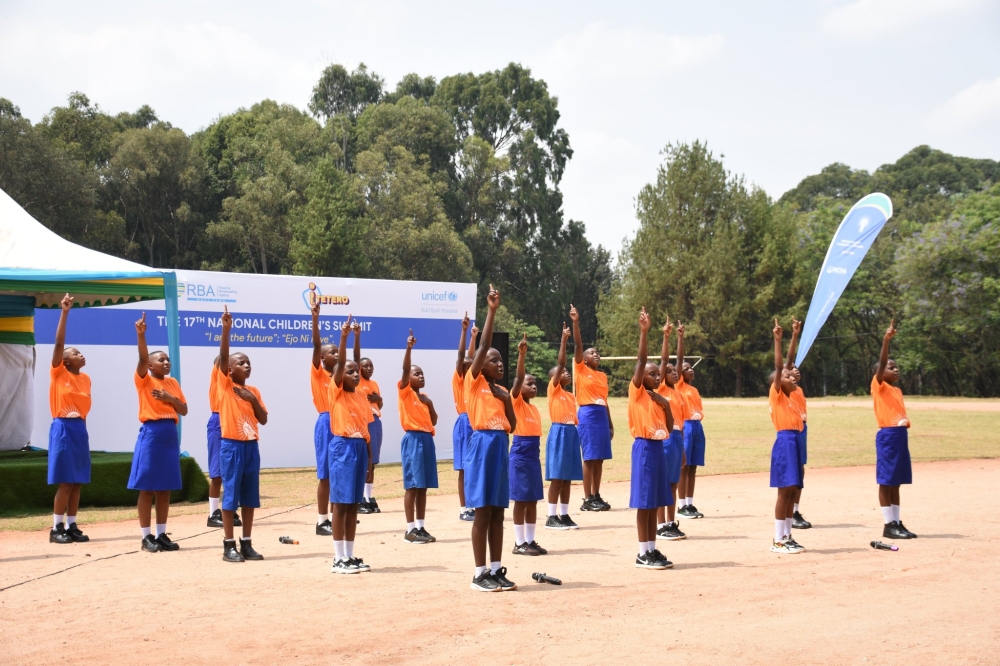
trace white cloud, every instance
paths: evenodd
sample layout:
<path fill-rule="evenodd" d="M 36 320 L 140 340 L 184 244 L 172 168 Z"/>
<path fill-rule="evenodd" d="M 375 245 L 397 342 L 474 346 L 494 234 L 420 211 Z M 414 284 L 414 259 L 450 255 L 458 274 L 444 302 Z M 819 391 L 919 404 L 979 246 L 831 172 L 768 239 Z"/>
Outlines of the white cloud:
<path fill-rule="evenodd" d="M 982 0 L 857 0 L 849 4 L 838 7 L 829 12 L 823 21 L 823 29 L 829 33 L 850 36 L 868 36 L 896 32 L 935 19 L 943 19 L 958 15 L 982 5 Z"/>
<path fill-rule="evenodd" d="M 1000 122 L 1000 77 L 992 80 L 980 80 L 958 92 L 940 106 L 932 111 L 925 124 L 926 127 L 946 132 L 954 132 L 964 130 L 988 122 Z"/>

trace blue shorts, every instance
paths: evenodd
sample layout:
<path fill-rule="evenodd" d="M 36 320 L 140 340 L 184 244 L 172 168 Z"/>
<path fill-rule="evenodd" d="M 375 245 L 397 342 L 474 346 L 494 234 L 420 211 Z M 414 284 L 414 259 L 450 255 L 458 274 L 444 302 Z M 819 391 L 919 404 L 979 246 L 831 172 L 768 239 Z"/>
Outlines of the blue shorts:
<path fill-rule="evenodd" d="M 130 476 L 127 486 L 129 490 L 152 491 L 170 491 L 182 489 L 182 483 L 180 465 L 180 448 L 176 423 L 173 419 L 149 420 L 141 425 L 133 456 Z"/>
<path fill-rule="evenodd" d="M 50 427 L 48 454 L 48 484 L 82 484 L 89 483 L 91 478 L 91 464 L 88 433 L 85 418 L 54 418 Z"/>
<path fill-rule="evenodd" d="M 600 405 L 584 405 L 579 407 L 578 414 L 579 423 L 577 427 L 581 443 L 583 460 L 606 460 L 612 458 L 612 445 L 607 407 Z"/>
<path fill-rule="evenodd" d="M 463 470 L 463 453 L 472 435 L 472 429 L 467 412 L 458 415 L 453 428 L 452 438 L 453 442 L 453 466 L 454 470 Z"/>
<path fill-rule="evenodd" d="M 221 477 L 221 468 L 219 459 L 221 443 L 221 428 L 218 412 L 213 412 L 208 420 L 206 428 L 208 456 L 208 466 L 209 478 L 213 479 Z"/>
<path fill-rule="evenodd" d="M 907 484 L 912 484 L 912 468 L 910 455 L 908 447 L 908 429 L 904 427 L 888 427 L 879 429 L 876 435 L 876 480 L 879 485 L 895 486 Z"/>
<path fill-rule="evenodd" d="M 804 465 L 807 464 L 807 433 L 808 429 L 807 425 L 803 422 L 803 430 L 799 432 L 797 444 L 798 444 L 798 452 L 800 465 Z"/>
<path fill-rule="evenodd" d="M 318 414 L 314 429 L 314 445 L 316 461 L 316 475 L 319 480 L 328 479 L 329 473 L 327 459 L 328 449 L 330 440 L 333 436 L 330 424 L 330 416 L 329 412 L 323 412 Z"/>
<path fill-rule="evenodd" d="M 404 489 L 414 489 L 439 488 L 438 480 L 436 452 L 433 436 L 429 433 L 421 431 L 406 431 L 401 442 L 401 455 Z"/>
<path fill-rule="evenodd" d="M 635 509 L 652 509 L 672 505 L 674 501 L 667 478 L 664 440 L 654 440 L 636 437 L 632 447 L 630 491 L 629 507 Z"/>
<path fill-rule="evenodd" d="M 668 483 L 673 484 L 679 483 L 684 453 L 683 434 L 681 430 L 673 429 L 669 437 L 663 441 L 663 445 L 666 462 L 666 474 Z"/>
<path fill-rule="evenodd" d="M 478 508 L 487 506 L 505 508 L 509 506 L 510 491 L 509 478 L 508 434 L 501 430 L 474 430 L 463 456 L 464 468 L 464 484 L 467 507 Z"/>
<path fill-rule="evenodd" d="M 372 464 L 379 464 L 383 435 L 383 430 L 381 418 L 376 416 L 372 422 L 368 423 L 368 427 L 370 438 L 372 457 Z"/>
<path fill-rule="evenodd" d="M 575 424 L 563 424 L 553 423 L 549 431 L 546 444 L 546 480 L 583 480 L 580 436 Z"/>
<path fill-rule="evenodd" d="M 256 508 L 260 507 L 259 481 L 260 471 L 260 462 L 259 445 L 257 440 L 244 441 L 221 438 L 220 461 L 223 483 L 223 494 L 221 508 L 231 512 L 241 507 Z"/>
<path fill-rule="evenodd" d="M 362 501 L 368 466 L 368 450 L 366 441 L 362 438 L 349 438 L 335 435 L 330 439 L 327 457 L 330 485 L 330 502 L 341 504 L 358 504 Z"/>
<path fill-rule="evenodd" d="M 705 466 L 705 451 L 706 445 L 704 432 L 701 421 L 686 420 L 684 424 L 683 432 L 685 459 L 685 465 L 690 466 Z"/>
<path fill-rule="evenodd" d="M 509 454 L 509 473 L 510 499 L 522 502 L 535 502 L 544 499 L 543 485 L 540 461 L 540 436 L 519 436 L 515 435 Z"/>
<path fill-rule="evenodd" d="M 772 447 L 770 473 L 770 487 L 779 488 L 798 486 L 800 482 L 800 467 L 798 453 L 798 430 L 782 430 L 777 432 L 776 439 Z"/>

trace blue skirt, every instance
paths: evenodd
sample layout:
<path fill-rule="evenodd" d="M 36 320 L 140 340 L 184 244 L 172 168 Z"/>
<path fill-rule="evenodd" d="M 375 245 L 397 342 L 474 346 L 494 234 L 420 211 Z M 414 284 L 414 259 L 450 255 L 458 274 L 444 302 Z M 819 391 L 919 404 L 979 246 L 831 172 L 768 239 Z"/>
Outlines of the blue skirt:
<path fill-rule="evenodd" d="M 227 439 L 221 439 L 220 460 L 223 483 L 223 492 L 221 508 L 230 511 L 234 511 L 241 507 L 260 508 L 259 480 L 260 470 L 259 445 L 257 439 L 248 441 Z"/>
<path fill-rule="evenodd" d="M 666 459 L 666 472 L 668 483 L 675 484 L 679 482 L 684 452 L 683 434 L 681 430 L 673 429 L 669 437 L 663 441 L 664 454 Z"/>
<path fill-rule="evenodd" d="M 366 441 L 362 438 L 350 438 L 334 435 L 330 439 L 327 457 L 330 485 L 329 502 L 341 504 L 359 504 L 363 498 L 364 488 L 368 465 L 368 454 Z"/>
<path fill-rule="evenodd" d="M 383 435 L 382 421 L 377 415 L 373 421 L 368 424 L 372 454 L 372 460 L 373 464 L 379 464 Z"/>
<path fill-rule="evenodd" d="M 559 424 L 553 423 L 549 431 L 546 444 L 546 480 L 583 480 L 580 437 L 576 425 L 572 424 Z"/>
<path fill-rule="evenodd" d="M 323 412 L 318 414 L 314 429 L 314 445 L 316 461 L 316 474 L 318 479 L 321 480 L 329 478 L 329 472 L 327 458 L 330 440 L 333 436 L 330 424 L 330 416 L 329 412 Z"/>
<path fill-rule="evenodd" d="M 607 407 L 600 405 L 584 405 L 579 407 L 578 414 L 579 423 L 577 427 L 581 443 L 583 460 L 606 460 L 612 458 L 612 445 Z"/>
<path fill-rule="evenodd" d="M 170 491 L 182 489 L 182 483 L 180 465 L 180 448 L 176 422 L 172 419 L 145 421 L 140 428 L 134 451 L 130 476 L 127 487 L 131 490 L 150 491 Z"/>
<path fill-rule="evenodd" d="M 800 481 L 800 467 L 798 453 L 798 437 L 799 431 L 793 430 L 782 430 L 777 432 L 776 439 L 772 447 L 770 473 L 770 487 L 778 488 L 798 486 Z"/>
<path fill-rule="evenodd" d="M 437 460 L 434 440 L 430 433 L 421 431 L 406 431 L 401 442 L 401 454 L 404 489 L 415 489 L 438 488 Z"/>
<path fill-rule="evenodd" d="M 895 486 L 912 483 L 912 468 L 910 455 L 908 447 L 908 430 L 905 426 L 880 428 L 876 435 L 876 480 L 879 485 Z"/>
<path fill-rule="evenodd" d="M 463 456 L 464 468 L 464 483 L 467 507 L 478 508 L 486 506 L 508 508 L 510 494 L 509 479 L 508 436 L 506 432 L 501 430 L 474 430 Z"/>
<path fill-rule="evenodd" d="M 667 463 L 665 453 L 664 441 L 641 438 L 636 438 L 632 446 L 630 492 L 629 507 L 635 509 L 653 509 L 673 504 L 673 498 L 667 478 L 666 469 Z"/>
<path fill-rule="evenodd" d="M 535 502 L 544 499 L 543 485 L 540 461 L 540 436 L 519 436 L 515 435 L 509 454 L 509 471 L 510 499 L 522 502 Z"/>
<path fill-rule="evenodd" d="M 213 479 L 221 477 L 220 455 L 221 439 L 221 427 L 218 412 L 212 412 L 206 426 L 207 445 L 208 453 L 208 467 L 209 477 Z"/>
<path fill-rule="evenodd" d="M 89 483 L 91 478 L 91 464 L 88 434 L 85 419 L 79 418 L 54 418 L 50 427 L 48 455 L 48 484 L 82 484 Z"/>
<path fill-rule="evenodd" d="M 684 424 L 683 432 L 685 459 L 685 465 L 692 466 L 705 466 L 705 436 L 701 421 L 686 420 Z"/>
<path fill-rule="evenodd" d="M 800 465 L 804 465 L 807 464 L 807 433 L 808 429 L 807 425 L 803 422 L 803 430 L 798 435 L 798 452 Z"/>
<path fill-rule="evenodd" d="M 453 443 L 453 466 L 454 470 L 463 470 L 463 455 L 473 432 L 467 412 L 458 415 L 453 427 L 452 437 Z"/>

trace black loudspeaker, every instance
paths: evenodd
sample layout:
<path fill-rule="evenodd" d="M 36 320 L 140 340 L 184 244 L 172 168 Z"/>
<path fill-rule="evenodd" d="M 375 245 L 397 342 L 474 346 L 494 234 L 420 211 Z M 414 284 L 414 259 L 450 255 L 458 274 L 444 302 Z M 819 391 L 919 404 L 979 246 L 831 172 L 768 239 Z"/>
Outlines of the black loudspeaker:
<path fill-rule="evenodd" d="M 511 364 L 510 358 L 509 333 L 494 331 L 492 335 L 491 347 L 497 349 L 500 353 L 504 368 L 504 375 L 500 383 L 509 390 L 513 381 L 513 376 L 516 371 L 516 366 Z M 480 332 L 477 337 L 475 348 L 478 349 L 481 339 L 482 333 Z"/>

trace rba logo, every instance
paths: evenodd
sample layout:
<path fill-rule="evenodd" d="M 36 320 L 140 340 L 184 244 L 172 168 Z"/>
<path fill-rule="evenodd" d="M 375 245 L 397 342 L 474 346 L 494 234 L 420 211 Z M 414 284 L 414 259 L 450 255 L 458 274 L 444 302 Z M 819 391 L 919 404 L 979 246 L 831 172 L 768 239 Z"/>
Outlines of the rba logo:
<path fill-rule="evenodd" d="M 222 292 L 230 293 L 232 290 L 226 287 L 221 287 L 205 284 L 186 282 L 177 282 L 177 293 L 178 297 L 216 297 L 224 294 Z"/>
<path fill-rule="evenodd" d="M 421 295 L 422 301 L 427 301 L 442 302 L 447 301 L 452 302 L 457 301 L 458 297 L 457 293 L 453 291 L 444 291 L 440 292 L 426 292 Z"/>
<path fill-rule="evenodd" d="M 351 302 L 348 296 L 332 295 L 323 295 L 316 283 L 310 282 L 307 289 L 302 294 L 307 307 L 311 309 L 316 303 L 323 305 L 347 305 Z"/>

